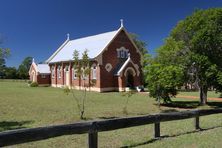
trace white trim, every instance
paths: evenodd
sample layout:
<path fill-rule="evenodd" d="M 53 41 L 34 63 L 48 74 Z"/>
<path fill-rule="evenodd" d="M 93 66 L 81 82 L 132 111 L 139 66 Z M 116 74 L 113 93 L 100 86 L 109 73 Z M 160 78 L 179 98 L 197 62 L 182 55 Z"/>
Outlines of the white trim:
<path fill-rule="evenodd" d="M 51 60 L 57 55 L 60 50 L 61 52 L 61 49 L 71 40 L 68 39 L 66 40 L 65 41 L 53 54 L 44 62 L 49 63 L 50 63 Z"/>
<path fill-rule="evenodd" d="M 139 66 L 133 62 L 131 58 L 130 59 L 130 55 L 127 60 L 125 62 L 117 73 L 117 76 L 121 75 L 122 72 L 125 68 L 129 62 L 132 63 L 132 64 L 135 68 L 137 72 L 136 73 L 138 77 L 140 75 Z"/>
<path fill-rule="evenodd" d="M 111 63 L 107 63 L 105 66 L 106 71 L 109 72 L 113 69 L 111 68 L 113 68 Z"/>
<path fill-rule="evenodd" d="M 91 87 L 89 88 L 88 86 L 86 90 L 89 91 L 102 92 L 115 91 L 119 91 L 120 92 L 125 91 L 125 88 L 123 87 L 107 87 L 103 88 L 95 87 Z M 83 90 L 84 88 L 85 87 L 79 86 L 68 86 L 70 89 Z M 59 88 L 68 87 L 66 85 L 62 85 L 58 84 L 57 85 L 55 84 L 51 84 L 51 87 L 55 87 Z"/>
<path fill-rule="evenodd" d="M 31 72 L 32 66 L 35 70 L 37 74 L 38 72 L 37 66 L 35 62 L 32 62 L 32 63 L 29 70 L 29 74 L 31 74 L 32 70 Z"/>
<path fill-rule="evenodd" d="M 123 28 L 124 27 L 120 27 L 117 31 L 113 38 L 109 41 L 107 45 L 104 45 L 106 46 L 102 49 L 104 50 L 100 50 L 102 51 L 96 56 L 94 57 L 96 58 L 106 50 L 108 50 L 108 47 L 116 37 L 121 31 Z"/>
<path fill-rule="evenodd" d="M 131 67 L 127 67 L 127 68 L 124 73 L 125 78 L 128 70 L 132 70 L 133 74 L 133 76 L 136 76 L 136 74 L 135 70 Z"/>
<path fill-rule="evenodd" d="M 133 45 L 136 49 L 137 51 L 140 55 L 140 57 L 142 57 L 142 53 L 141 52 L 134 42 L 132 38 L 131 38 L 129 34 L 123 26 L 123 31 L 125 32 L 127 36 L 130 40 Z"/>
<path fill-rule="evenodd" d="M 129 39 L 130 41 L 136 49 L 137 51 L 140 55 L 141 58 L 142 56 L 142 54 L 132 39 L 126 30 L 122 25 L 117 31 L 117 32 L 114 36 L 110 41 L 103 49 L 96 57 L 95 55 L 95 58 L 99 56 L 101 54 L 106 50 L 108 49 L 108 47 L 116 37 L 122 30 L 126 33 L 126 35 Z"/>

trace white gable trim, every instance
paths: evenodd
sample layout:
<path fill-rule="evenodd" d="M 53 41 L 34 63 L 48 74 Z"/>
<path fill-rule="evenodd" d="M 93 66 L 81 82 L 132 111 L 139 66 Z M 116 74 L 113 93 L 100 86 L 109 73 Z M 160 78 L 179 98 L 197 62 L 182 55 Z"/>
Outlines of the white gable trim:
<path fill-rule="evenodd" d="M 57 55 L 60 50 L 61 52 L 61 49 L 71 40 L 67 39 L 54 53 L 46 60 L 46 63 L 48 63 Z"/>
<path fill-rule="evenodd" d="M 142 55 L 142 54 L 138 47 L 136 45 L 133 40 L 130 36 L 129 34 L 123 26 L 123 31 L 124 31 L 131 42 L 136 49 L 137 51 L 140 55 L 141 57 Z"/>
<path fill-rule="evenodd" d="M 120 27 L 117 31 L 113 38 L 109 41 L 109 42 L 97 56 L 94 57 L 96 58 L 100 55 L 104 53 L 104 51 L 108 49 L 107 47 L 109 46 L 116 37 L 121 31 L 123 28 L 124 27 Z"/>
<path fill-rule="evenodd" d="M 136 70 L 136 73 L 138 77 L 140 75 L 139 66 L 133 62 L 131 58 L 129 56 L 128 58 L 122 66 L 117 73 L 117 76 L 122 76 L 122 73 L 124 69 L 125 69 L 128 64 L 128 63 L 132 63 L 132 64 Z"/>
<path fill-rule="evenodd" d="M 37 74 L 38 70 L 37 66 L 35 62 L 32 62 L 32 63 L 29 70 L 29 74 L 31 74 L 32 70 L 31 72 L 32 66 L 35 70 Z"/>
<path fill-rule="evenodd" d="M 132 39 L 124 27 L 123 26 L 118 29 L 116 34 L 115 35 L 112 39 L 111 41 L 110 39 L 110 41 L 103 49 L 96 57 L 97 57 L 101 54 L 106 50 L 108 49 L 108 47 L 113 41 L 120 32 L 123 31 L 125 32 L 130 41 L 136 49 L 137 51 L 140 55 L 141 57 L 142 55 L 142 54 Z"/>

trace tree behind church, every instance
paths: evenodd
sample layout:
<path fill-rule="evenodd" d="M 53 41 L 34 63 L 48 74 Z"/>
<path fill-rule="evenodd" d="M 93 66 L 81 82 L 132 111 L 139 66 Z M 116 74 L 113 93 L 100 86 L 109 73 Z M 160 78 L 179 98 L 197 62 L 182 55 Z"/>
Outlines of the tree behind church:
<path fill-rule="evenodd" d="M 32 59 L 34 58 L 31 57 L 26 57 L 22 62 L 19 67 L 18 70 L 18 72 L 17 73 L 19 78 L 22 79 L 28 79 L 29 77 L 29 73 L 28 72 L 30 67 L 32 63 Z"/>

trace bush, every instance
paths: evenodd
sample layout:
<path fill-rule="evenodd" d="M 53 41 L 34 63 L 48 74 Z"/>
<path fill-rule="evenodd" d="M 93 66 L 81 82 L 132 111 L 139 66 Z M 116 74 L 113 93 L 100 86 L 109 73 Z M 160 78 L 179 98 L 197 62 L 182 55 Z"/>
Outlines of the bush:
<path fill-rule="evenodd" d="M 33 82 L 29 80 L 28 83 L 29 84 L 31 84 Z"/>
<path fill-rule="evenodd" d="M 38 85 L 38 83 L 36 82 L 32 82 L 30 85 L 30 87 L 37 87 Z"/>

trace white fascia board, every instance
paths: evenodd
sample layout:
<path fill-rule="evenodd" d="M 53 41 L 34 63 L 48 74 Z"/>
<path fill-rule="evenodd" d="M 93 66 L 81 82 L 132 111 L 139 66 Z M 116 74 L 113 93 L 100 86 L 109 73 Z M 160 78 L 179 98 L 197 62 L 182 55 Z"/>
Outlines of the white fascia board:
<path fill-rule="evenodd" d="M 61 49 L 71 40 L 68 39 L 66 40 L 65 41 L 52 55 L 44 62 L 48 63 L 52 60 Z"/>

